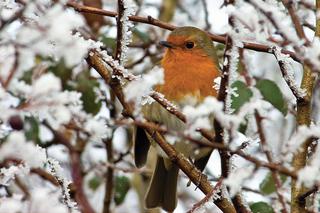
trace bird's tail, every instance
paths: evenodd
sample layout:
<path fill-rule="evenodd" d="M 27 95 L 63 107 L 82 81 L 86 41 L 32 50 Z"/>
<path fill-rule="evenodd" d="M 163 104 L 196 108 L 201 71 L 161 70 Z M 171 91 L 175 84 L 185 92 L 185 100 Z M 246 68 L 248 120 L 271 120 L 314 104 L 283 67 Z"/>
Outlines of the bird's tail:
<path fill-rule="evenodd" d="M 177 185 L 178 173 L 179 169 L 176 165 L 171 163 L 170 166 L 165 165 L 165 161 L 162 157 L 158 156 L 156 165 L 151 181 L 150 185 L 145 198 L 146 206 L 148 208 L 162 207 L 165 211 L 171 212 L 175 209 L 177 202 Z"/>

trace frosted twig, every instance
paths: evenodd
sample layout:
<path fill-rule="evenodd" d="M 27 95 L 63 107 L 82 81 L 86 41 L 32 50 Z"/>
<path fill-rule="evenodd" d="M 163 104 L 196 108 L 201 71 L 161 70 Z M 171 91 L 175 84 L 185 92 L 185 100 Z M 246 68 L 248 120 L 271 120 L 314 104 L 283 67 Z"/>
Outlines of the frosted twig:
<path fill-rule="evenodd" d="M 186 122 L 186 116 L 178 110 L 176 106 L 165 98 L 163 94 L 162 94 L 158 92 L 154 91 L 152 92 L 151 92 L 150 96 L 160 104 L 166 109 L 177 117 L 184 122 Z"/>
<path fill-rule="evenodd" d="M 272 49 L 272 53 L 273 53 L 278 63 L 283 77 L 290 89 L 294 95 L 298 100 L 303 100 L 306 93 L 305 90 L 301 89 L 297 83 L 296 85 L 294 73 L 291 67 L 290 66 L 289 57 L 286 55 L 282 54 L 280 49 L 276 47 L 273 47 Z"/>
<path fill-rule="evenodd" d="M 131 39 L 131 31 L 129 31 L 129 28 L 133 26 L 131 22 L 129 22 L 129 16 L 130 16 L 134 13 L 133 6 L 129 5 L 127 1 L 122 0 L 118 0 L 118 6 L 117 27 L 117 45 L 115 59 L 118 60 L 120 65 L 124 65 L 128 48 L 127 45 L 130 43 Z"/>
<path fill-rule="evenodd" d="M 289 0 L 282 0 L 283 5 L 286 7 L 288 11 L 295 28 L 296 32 L 300 39 L 304 39 L 305 40 L 307 45 L 311 44 L 310 43 L 310 42 L 307 38 L 304 32 L 303 27 L 301 24 L 299 19 L 293 6 L 293 1 Z"/>
<path fill-rule="evenodd" d="M 51 131 L 54 136 L 54 139 L 56 143 L 64 145 L 67 147 L 70 155 L 71 167 L 71 175 L 73 180 L 74 186 L 77 188 L 75 198 L 79 206 L 80 205 L 82 209 L 82 210 L 88 213 L 94 213 L 94 211 L 87 198 L 84 192 L 83 185 L 83 177 L 81 173 L 81 162 L 79 150 L 76 150 L 69 140 L 64 134 L 59 131 L 54 130 L 47 122 L 42 123 Z M 53 168 L 55 168 L 56 162 L 51 160 L 52 163 L 53 161 Z"/>
<path fill-rule="evenodd" d="M 49 158 L 47 161 L 48 164 L 50 168 L 50 172 L 51 174 L 56 180 L 61 188 L 62 192 L 63 201 L 67 206 L 69 209 L 73 209 L 73 210 L 77 208 L 76 203 L 71 200 L 71 197 L 69 191 L 69 185 L 72 183 L 64 177 L 62 173 L 62 169 L 57 161 L 54 159 Z M 40 170 L 33 170 L 33 172 L 36 172 L 43 178 L 45 173 Z M 51 180 L 51 177 L 46 174 L 47 180 Z"/>
<path fill-rule="evenodd" d="M 272 154 L 268 149 L 265 135 L 262 124 L 262 118 L 256 109 L 255 113 L 255 117 L 258 129 L 258 133 L 260 138 L 260 142 L 261 144 L 262 150 L 265 154 L 269 163 L 274 163 L 273 159 Z M 288 211 L 286 207 L 286 202 L 284 197 L 282 193 L 281 192 L 281 180 L 278 172 L 276 171 L 270 171 L 272 172 L 272 176 L 275 186 L 277 195 L 282 207 L 281 213 L 287 213 Z"/>
<path fill-rule="evenodd" d="M 293 47 L 297 54 L 296 56 L 302 60 L 299 62 L 302 62 L 315 72 L 319 72 L 319 69 L 316 63 L 313 62 L 310 58 L 306 56 L 304 49 L 302 45 L 304 45 L 304 47 L 308 46 L 309 44 L 308 40 L 304 40 L 302 43 L 298 35 L 298 31 L 293 32 L 286 30 L 287 28 L 283 25 L 281 19 L 277 16 L 279 16 L 279 11 L 273 9 L 271 5 L 263 1 L 259 0 L 249 0 L 248 2 L 264 15 L 279 33 L 287 42 L 291 43 Z M 272 51 L 272 47 L 268 50 Z"/>
<path fill-rule="evenodd" d="M 224 103 L 224 108 L 223 106 L 224 112 L 226 109 L 226 102 L 229 78 L 231 76 L 229 76 L 231 56 L 229 54 L 230 49 L 231 50 L 232 46 L 232 42 L 229 36 L 226 41 L 226 46 L 224 54 L 224 62 L 223 71 L 222 69 L 223 74 L 221 79 L 219 91 L 217 100 L 220 101 Z M 221 166 L 222 176 L 226 178 L 227 176 L 228 178 L 229 168 L 229 164 L 230 156 L 228 152 L 224 151 L 218 151 L 220 152 L 221 160 Z M 224 144 L 224 137 L 223 139 L 224 134 L 224 130 L 222 126 L 215 117 L 214 122 L 214 128 L 216 136 L 216 142 Z"/>
<path fill-rule="evenodd" d="M 186 213 L 191 213 L 195 212 L 200 208 L 203 206 L 213 198 L 216 193 L 220 191 L 220 187 L 221 187 L 223 182 L 223 178 L 221 177 L 213 188 L 211 192 L 206 195 L 205 197 L 195 204 L 193 205 L 192 209 L 191 209 Z"/>

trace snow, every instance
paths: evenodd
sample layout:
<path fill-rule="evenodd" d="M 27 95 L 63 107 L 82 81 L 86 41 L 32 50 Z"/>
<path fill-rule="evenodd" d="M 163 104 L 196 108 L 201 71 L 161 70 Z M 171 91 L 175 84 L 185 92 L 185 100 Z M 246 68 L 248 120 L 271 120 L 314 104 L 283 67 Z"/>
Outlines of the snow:
<path fill-rule="evenodd" d="M 132 1 L 126 0 L 124 15 L 121 19 L 123 34 L 120 59 L 116 62 L 112 55 L 103 48 L 105 44 L 87 38 L 86 24 L 81 14 L 64 5 L 67 0 L 59 1 L 54 4 L 49 0 L 26 1 L 27 6 L 22 19 L 9 24 L 0 30 L 0 79 L 7 80 L 16 59 L 19 65 L 7 88 L 0 87 L 0 111 L 5 113 L 0 113 L 0 135 L 2 142 L 0 149 L 0 159 L 2 163 L 15 159 L 22 160 L 20 164 L 9 163 L 0 169 L 0 183 L 14 191 L 11 197 L 1 197 L 0 213 L 31 212 L 77 212 L 77 204 L 70 198 L 68 186 L 70 182 L 71 171 L 68 149 L 60 144 L 51 145 L 53 137 L 52 132 L 40 122 L 46 121 L 54 130 L 70 132 L 70 142 L 74 145 L 77 137 L 86 142 L 81 158 L 85 171 L 95 170 L 88 175 L 97 175 L 94 171 L 99 170 L 98 175 L 103 175 L 106 168 L 95 168 L 103 162 L 107 161 L 102 139 L 113 137 L 112 141 L 115 154 L 126 152 L 130 146 L 130 126 L 119 127 L 115 121 L 121 118 L 121 109 L 116 101 L 117 110 L 116 119 L 109 117 L 108 101 L 110 101 L 109 88 L 92 68 L 90 78 L 97 78 L 99 83 L 97 99 L 105 101 L 100 111 L 96 116 L 84 112 L 80 92 L 62 89 L 61 79 L 50 72 L 49 67 L 63 60 L 72 73 L 71 83 L 77 73 L 87 69 L 85 58 L 97 54 L 101 56 L 107 69 L 112 71 L 111 76 L 120 80 L 127 101 L 135 104 L 137 114 L 142 105 L 154 102 L 148 95 L 161 95 L 153 91 L 154 86 L 164 83 L 163 69 L 156 67 L 151 69 L 161 56 L 160 49 L 154 44 L 148 49 L 151 55 L 132 69 L 126 69 L 126 65 L 136 61 L 144 54 L 144 48 L 127 48 L 131 41 L 140 42 L 139 38 L 132 36 L 132 24 L 127 18 L 134 13 Z M 290 168 L 293 153 L 300 149 L 300 145 L 308 138 L 320 136 L 317 118 L 311 127 L 303 126 L 296 127 L 295 116 L 296 104 L 288 85 L 302 98 L 306 93 L 299 88 L 302 66 L 281 52 L 282 48 L 301 47 L 301 52 L 295 52 L 300 57 L 309 59 L 313 67 L 319 67 L 319 38 L 313 40 L 314 32 L 306 29 L 307 37 L 313 42 L 307 47 L 303 47 L 304 41 L 298 38 L 291 20 L 282 4 L 274 0 L 263 1 L 259 0 L 238 1 L 233 5 L 221 7 L 223 0 L 207 1 L 209 12 L 210 31 L 219 34 L 227 34 L 232 38 L 233 44 L 229 54 L 231 60 L 222 62 L 230 65 L 230 76 L 228 84 L 228 94 L 225 113 L 222 104 L 212 97 L 208 97 L 200 104 L 186 106 L 183 110 L 187 118 L 187 128 L 186 133 L 192 136 L 197 135 L 197 128 L 212 128 L 212 119 L 216 118 L 231 136 L 227 138 L 231 150 L 237 150 L 242 143 L 249 142 L 243 151 L 262 160 L 266 160 L 259 146 L 259 139 L 253 114 L 256 109 L 263 118 L 263 126 L 268 146 L 275 160 Z M 243 79 L 237 74 L 239 55 L 238 48 L 243 46 L 243 40 L 274 46 L 277 60 L 283 62 L 287 72 L 283 78 L 279 73 L 279 67 L 273 55 L 249 50 L 244 51 L 244 60 L 249 76 L 253 76 L 252 85 L 253 97 L 235 114 L 231 109 L 231 95 L 238 95 L 236 90 L 230 89 L 230 85 L 237 79 Z M 236 155 L 231 160 L 231 174 L 223 183 L 230 187 L 232 196 L 244 186 L 259 189 L 259 184 L 266 174 L 268 169 L 254 170 L 251 163 Z M 254 87 L 256 79 L 269 79 L 277 83 L 289 105 L 288 115 L 284 116 L 265 101 L 261 100 L 261 96 Z M 201 28 L 205 27 L 203 7 L 200 1 L 186 0 L 183 5 L 179 5 L 171 22 L 174 26 L 192 25 Z M 21 131 L 14 131 L 7 122 L 11 115 L 17 115 L 24 119 L 31 116 L 39 122 L 40 128 L 39 136 L 42 143 L 51 147 L 43 149 L 36 145 L 35 141 L 28 141 L 25 135 L 28 125 Z M 319 183 L 319 149 L 318 146 L 315 153 L 308 161 L 307 166 L 298 171 L 298 180 L 301 185 L 311 186 Z M 179 203 L 176 212 L 183 212 L 204 197 L 200 190 L 194 191 L 195 186 L 186 189 L 187 178 L 179 184 Z M 84 179 L 84 191 L 97 212 L 103 207 L 104 183 L 94 192 L 88 190 L 87 175 Z M 140 212 L 138 195 L 132 187 L 124 203 L 119 207 L 112 205 L 113 211 L 124 212 L 129 208 L 134 212 Z M 147 0 L 137 7 L 138 15 L 157 17 L 162 0 Z M 151 25 L 137 24 L 136 28 L 147 36 L 153 42 L 163 39 L 168 32 Z M 5 0 L 0 2 L 0 20 L 6 20 L 21 8 L 15 1 Z M 206 171 L 211 181 L 221 175 L 220 161 L 217 150 L 211 157 Z M 61 185 L 56 187 L 34 174 L 30 175 L 30 168 L 40 168 L 54 176 Z M 296 6 L 297 14 L 302 21 L 314 24 L 315 12 Z M 14 187 L 15 177 L 20 177 L 28 187 L 31 196 L 25 200 L 22 193 Z M 99 35 L 115 38 L 116 34 L 115 18 L 110 23 L 103 27 Z M 262 201 L 270 202 L 269 198 L 274 196 L 261 196 L 243 191 L 243 196 L 250 202 Z M 116 2 L 104 2 L 103 8 L 116 12 Z M 24 82 L 21 78 L 27 70 L 32 72 L 31 84 Z M 200 211 L 218 211 L 211 202 L 203 206 Z M 129 153 L 121 163 L 131 169 L 132 157 Z M 239 133 L 238 128 L 244 120 L 249 121 L 245 133 Z M 219 89 L 221 78 L 215 78 L 213 82 L 213 88 Z M 227 23 L 230 16 L 234 17 L 234 28 Z M 283 186 L 285 195 L 289 194 L 289 183 Z M 275 22 L 270 21 L 260 10 L 266 11 Z M 290 43 L 284 45 L 281 34 L 287 37 Z M 169 143 L 178 139 L 174 137 L 167 137 Z M 175 105 L 169 105 L 168 110 L 177 109 Z M 72 125 L 76 126 L 80 130 L 71 130 Z M 223 195 L 228 190 L 224 186 Z M 1 195 L 7 193 L 2 189 Z M 139 174 L 129 174 L 133 177 Z M 106 18 L 107 22 L 112 19 Z"/>
<path fill-rule="evenodd" d="M 302 98 L 306 95 L 306 91 L 300 88 L 298 84 L 296 82 L 294 73 L 292 65 L 293 60 L 287 55 L 281 53 L 281 49 L 276 47 L 274 47 L 274 54 L 276 58 L 279 62 L 283 63 L 284 68 L 286 72 L 287 73 L 283 73 L 283 76 L 288 85 L 293 91 L 297 96 L 298 98 Z"/>
<path fill-rule="evenodd" d="M 56 92 L 61 90 L 61 83 L 60 79 L 56 77 L 51 73 L 47 73 L 40 76 L 40 77 L 33 85 L 32 91 L 32 95 L 35 97 L 46 94 L 50 94 L 52 92 Z"/>
<path fill-rule="evenodd" d="M 244 182 L 245 181 L 249 178 L 250 178 L 254 170 L 254 168 L 253 166 L 249 166 L 249 167 L 238 168 L 231 172 L 227 179 L 223 181 L 223 183 L 230 187 L 230 196 L 232 197 L 236 195 L 241 189 Z"/>
<path fill-rule="evenodd" d="M 46 156 L 45 149 L 41 148 L 36 145 L 32 143 L 27 142 L 23 132 L 12 132 L 8 137 L 7 141 L 3 145 L 0 150 L 0 160 L 2 161 L 7 158 L 12 159 L 18 159 L 22 160 L 25 164 L 31 167 L 42 167 L 46 161 Z M 37 156 L 37 158 L 34 157 Z"/>
<path fill-rule="evenodd" d="M 135 80 L 130 82 L 125 86 L 124 91 L 125 96 L 126 100 L 130 102 L 132 101 L 136 104 L 137 108 L 141 103 L 143 105 L 151 102 L 149 95 L 150 94 L 151 94 L 155 85 L 162 84 L 164 83 L 164 73 L 162 68 L 158 67 L 155 67 L 147 73 L 143 75 L 139 78 Z"/>

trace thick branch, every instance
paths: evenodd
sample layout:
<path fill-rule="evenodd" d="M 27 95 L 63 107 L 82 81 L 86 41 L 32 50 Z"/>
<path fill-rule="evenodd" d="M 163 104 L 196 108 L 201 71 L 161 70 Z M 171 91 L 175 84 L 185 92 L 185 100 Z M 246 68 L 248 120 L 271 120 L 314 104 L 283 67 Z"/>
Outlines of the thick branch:
<path fill-rule="evenodd" d="M 309 126 L 311 122 L 311 102 L 313 89 L 315 78 L 312 71 L 309 67 L 305 65 L 304 67 L 303 78 L 301 84 L 301 88 L 306 90 L 306 96 L 304 101 L 297 101 L 297 125 L 305 125 Z M 299 198 L 306 192 L 306 187 L 299 187 L 296 180 L 293 179 L 291 187 L 291 213 L 300 213 L 306 212 L 306 202 L 300 202 Z M 303 143 L 299 150 L 294 154 L 292 164 L 293 168 L 297 171 L 301 169 L 306 165 L 308 148 L 310 143 L 310 139 Z M 316 26 L 316 32 L 315 36 L 320 37 L 320 21 L 317 17 Z M 316 6 L 318 10 L 320 7 L 320 0 L 316 0 Z"/>

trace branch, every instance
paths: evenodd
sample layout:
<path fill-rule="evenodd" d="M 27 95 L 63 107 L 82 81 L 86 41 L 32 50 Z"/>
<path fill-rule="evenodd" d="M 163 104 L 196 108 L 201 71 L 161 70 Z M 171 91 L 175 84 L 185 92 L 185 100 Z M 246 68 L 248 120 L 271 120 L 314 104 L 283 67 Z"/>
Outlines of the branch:
<path fill-rule="evenodd" d="M 223 178 L 220 178 L 217 183 L 214 187 L 210 193 L 208 193 L 205 197 L 195 204 L 193 206 L 191 210 L 187 211 L 187 213 L 191 213 L 195 212 L 204 205 L 212 199 L 212 198 L 214 199 L 213 197 L 215 193 L 216 193 L 220 190 L 220 186 L 221 187 L 223 182 Z"/>
<path fill-rule="evenodd" d="M 306 202 L 306 198 L 314 193 L 315 193 L 319 190 L 318 186 L 316 186 L 312 188 L 299 196 L 298 199 L 300 203 L 304 203 Z"/>
<path fill-rule="evenodd" d="M 262 119 L 263 119 L 258 112 L 259 111 L 255 111 L 255 117 L 257 125 L 259 137 L 260 137 L 260 144 L 261 142 L 262 149 L 266 156 L 269 163 L 273 163 L 274 162 L 273 159 L 272 154 L 268 149 L 266 140 L 262 125 Z M 277 195 L 280 203 L 282 207 L 281 212 L 284 213 L 288 213 L 286 206 L 285 198 L 283 196 L 280 191 L 282 183 L 281 184 L 281 180 L 277 171 L 271 171 L 272 177 L 274 181 Z"/>
<path fill-rule="evenodd" d="M 116 60 L 120 61 L 120 65 L 121 63 L 120 59 L 122 58 L 122 42 L 125 35 L 123 33 L 123 27 L 124 29 L 123 22 L 124 13 L 125 11 L 124 4 L 123 0 L 119 0 L 117 1 L 118 9 L 118 14 L 116 19 L 117 23 L 117 38 L 116 47 L 115 60 Z"/>
<path fill-rule="evenodd" d="M 38 168 L 33 168 L 29 171 L 32 173 L 36 174 L 43 179 L 48 181 L 54 185 L 56 186 L 60 186 L 59 181 L 51 174 L 42 169 Z"/>
<path fill-rule="evenodd" d="M 60 132 L 55 130 L 46 122 L 44 122 L 44 125 L 53 133 L 55 141 L 60 144 L 65 145 L 68 149 L 70 157 L 71 165 L 71 174 L 76 191 L 75 199 L 80 206 L 81 207 L 81 211 L 85 213 L 94 213 L 94 211 L 86 197 L 83 187 L 83 180 L 81 168 L 81 158 L 79 151 L 75 149 L 75 148 L 71 143 L 68 138 L 66 138 L 64 134 Z"/>
<path fill-rule="evenodd" d="M 309 44 L 310 44 L 310 42 L 307 38 L 305 34 L 302 26 L 297 15 L 296 14 L 295 10 L 293 6 L 293 1 L 291 0 L 282 0 L 283 5 L 287 8 L 288 11 L 295 28 L 298 36 L 300 37 L 298 38 L 305 40 L 306 43 Z"/>
<path fill-rule="evenodd" d="M 116 18 L 118 14 L 116 12 L 104 10 L 97 8 L 85 6 L 76 3 L 72 1 L 68 1 L 66 5 L 73 8 L 77 11 L 83 13 L 89 13 L 112 17 Z M 129 20 L 135 22 L 137 22 L 147 24 L 155 26 L 172 31 L 177 27 L 175 26 L 161 21 L 153 18 L 150 16 L 146 17 L 136 16 L 129 16 Z M 256 43 L 246 42 L 242 42 L 243 44 L 243 48 L 252 50 L 260 52 L 270 53 L 271 47 L 266 45 Z M 216 35 L 209 32 L 208 33 L 209 35 L 213 41 L 221 43 L 225 43 L 226 41 L 226 36 Z M 290 55 L 290 57 L 294 60 L 298 62 L 299 62 L 303 61 L 293 52 L 288 50 L 282 50 L 280 51 L 284 54 Z"/>
<path fill-rule="evenodd" d="M 284 59 L 284 57 L 280 51 L 275 47 L 272 48 L 272 53 L 273 53 L 278 63 L 283 77 L 285 81 L 289 87 L 295 97 L 296 97 L 297 101 L 303 101 L 305 95 L 305 91 L 300 88 L 295 82 L 294 75 L 293 71 L 290 70 L 290 68 L 287 63 Z"/>
<path fill-rule="evenodd" d="M 111 206 L 111 202 L 113 197 L 114 179 L 114 168 L 110 166 L 111 167 L 108 166 L 106 178 L 105 191 L 105 195 L 103 203 L 103 213 L 108 213 L 112 212 L 110 208 Z M 113 164 L 113 151 L 112 138 L 109 139 L 104 141 L 104 143 L 106 147 L 107 160 L 108 164 Z"/>
<path fill-rule="evenodd" d="M 311 108 L 312 102 L 311 102 L 315 77 L 312 72 L 309 66 L 304 66 L 303 76 L 301 84 L 301 88 L 306 90 L 306 96 L 303 101 L 297 101 L 297 115 L 296 119 L 298 125 L 304 125 L 309 126 L 311 122 Z M 299 197 L 303 195 L 306 191 L 306 187 L 301 187 L 298 185 L 296 180 L 293 180 L 291 184 L 291 213 L 300 213 L 306 212 L 305 203 L 299 202 Z M 309 138 L 301 146 L 299 150 L 293 155 L 292 165 L 296 172 L 306 165 L 307 159 L 308 148 L 311 141 Z M 320 19 L 317 17 L 316 24 L 316 32 L 315 36 L 318 37 L 320 36 Z M 320 0 L 316 0 L 316 7 L 319 11 L 320 5 Z"/>
<path fill-rule="evenodd" d="M 232 42 L 228 36 L 228 38 L 226 42 L 226 46 L 224 54 L 224 61 L 225 61 L 229 62 L 225 64 L 222 71 L 223 75 L 222 74 L 221 79 L 219 91 L 217 99 L 221 102 L 224 103 L 224 112 L 226 109 L 226 103 L 225 105 L 227 94 L 227 89 L 229 78 L 230 61 L 231 57 L 229 53 L 232 47 Z M 229 165 L 230 155 L 227 151 L 219 150 L 220 155 L 221 159 L 221 168 L 222 176 L 227 179 L 229 172 Z M 215 118 L 214 120 L 214 131 L 216 135 L 216 142 L 219 143 L 224 144 L 223 137 L 224 130 L 220 123 Z"/>
<path fill-rule="evenodd" d="M 19 64 L 19 53 L 17 49 L 17 47 L 15 47 L 15 51 L 14 53 L 15 57 L 13 65 L 6 80 L 4 81 L 2 86 L 5 88 L 7 88 L 9 85 L 11 81 L 15 74 Z"/>

